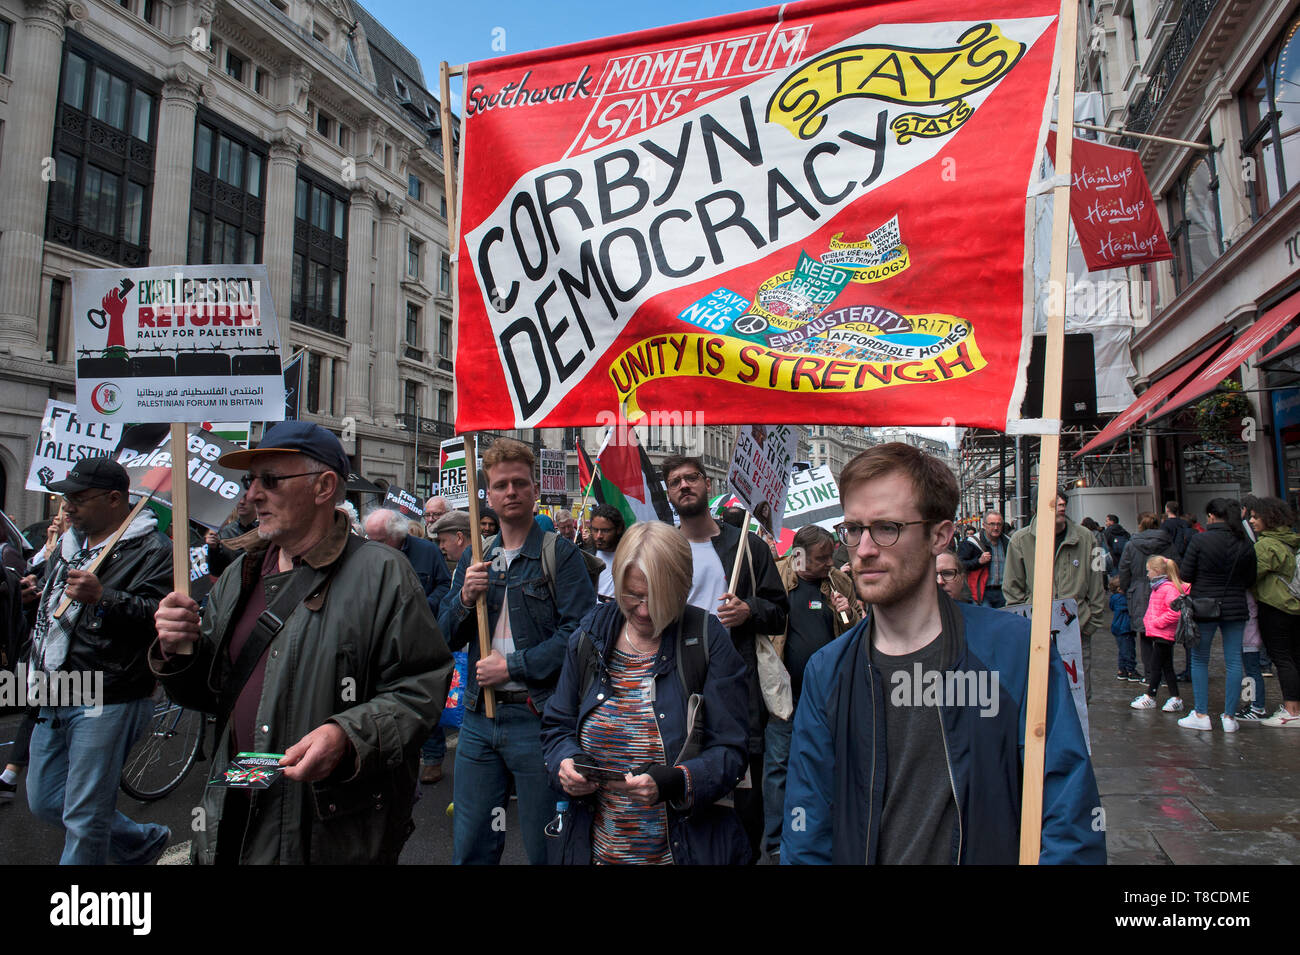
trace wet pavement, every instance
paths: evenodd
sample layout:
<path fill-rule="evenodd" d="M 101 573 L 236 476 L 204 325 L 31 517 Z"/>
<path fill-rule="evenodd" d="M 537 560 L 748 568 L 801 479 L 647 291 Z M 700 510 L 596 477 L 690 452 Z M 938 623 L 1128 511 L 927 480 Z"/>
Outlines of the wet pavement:
<path fill-rule="evenodd" d="M 1217 638 L 1210 660 L 1210 708 L 1213 730 L 1197 731 L 1180 728 L 1176 721 L 1191 710 L 1191 681 L 1178 685 L 1188 711 L 1181 713 L 1130 709 L 1129 702 L 1146 688 L 1143 684 L 1116 680 L 1117 656 L 1115 641 L 1107 627 L 1093 639 L 1093 699 L 1089 710 L 1093 761 L 1105 815 L 1109 863 L 1125 865 L 1250 864 L 1296 864 L 1300 856 L 1300 730 L 1275 728 L 1239 721 L 1239 732 L 1225 735 L 1217 718 L 1224 705 L 1224 667 L 1221 645 Z M 1271 714 L 1282 701 L 1276 677 L 1265 677 L 1266 707 Z M 1163 707 L 1168 693 L 1162 685 L 1157 700 Z M 1176 665 L 1183 665 L 1183 649 L 1175 649 Z"/>
<path fill-rule="evenodd" d="M 1109 863 L 1131 865 L 1234 864 L 1300 864 L 1300 731 L 1241 722 L 1237 734 L 1224 734 L 1216 717 L 1223 707 L 1224 662 L 1217 642 L 1211 661 L 1211 710 L 1214 728 L 1209 733 L 1179 728 L 1178 715 L 1127 706 L 1144 685 L 1115 679 L 1116 647 L 1108 628 L 1094 637 L 1094 696 L 1090 709 L 1094 766 L 1105 812 Z M 454 741 L 440 783 L 426 787 L 413 812 L 417 827 L 402 853 L 401 864 L 448 864 L 451 860 L 452 821 L 446 810 L 452 799 Z M 15 799 L 0 801 L 0 864 L 49 864 L 57 861 L 63 845 L 63 832 L 36 821 L 28 812 L 22 784 Z M 170 797 L 145 804 L 121 794 L 117 808 L 134 819 L 168 824 L 175 835 L 162 863 L 183 864 L 187 859 L 192 809 L 199 801 L 208 764 L 200 763 Z M 508 813 L 504 864 L 523 864 L 526 860 L 515 828 L 517 816 L 513 799 Z M 1265 678 L 1267 710 L 1274 711 L 1281 698 L 1276 678 Z M 0 742 L 11 739 L 17 717 L 0 717 Z M 1190 708 L 1190 683 L 1179 686 Z M 1158 700 L 1163 705 L 1167 693 L 1162 686 Z M 1184 653 L 1178 648 L 1175 660 L 1181 665 Z"/>

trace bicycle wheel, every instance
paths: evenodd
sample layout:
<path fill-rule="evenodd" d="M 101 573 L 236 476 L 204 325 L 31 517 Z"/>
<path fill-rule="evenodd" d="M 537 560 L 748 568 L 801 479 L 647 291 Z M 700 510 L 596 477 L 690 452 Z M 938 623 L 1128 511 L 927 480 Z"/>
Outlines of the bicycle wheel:
<path fill-rule="evenodd" d="M 143 801 L 153 801 L 163 798 L 180 784 L 193 765 L 201 747 L 206 719 L 202 712 L 186 709 L 172 702 L 160 685 L 153 694 L 154 712 L 149 728 L 128 754 L 121 777 L 121 788 L 126 794 Z"/>

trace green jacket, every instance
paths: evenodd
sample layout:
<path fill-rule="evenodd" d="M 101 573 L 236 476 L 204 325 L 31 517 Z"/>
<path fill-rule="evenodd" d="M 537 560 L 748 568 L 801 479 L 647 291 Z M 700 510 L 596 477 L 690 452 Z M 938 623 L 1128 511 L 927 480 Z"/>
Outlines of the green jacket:
<path fill-rule="evenodd" d="M 1258 601 L 1293 615 L 1300 615 L 1300 600 L 1291 594 L 1286 585 L 1295 572 L 1296 549 L 1300 542 L 1300 536 L 1287 528 L 1274 528 L 1259 533 L 1255 546 L 1257 561 L 1257 579 L 1252 591 Z"/>
<path fill-rule="evenodd" d="M 1092 532 L 1067 519 L 1065 535 L 1055 550 L 1053 597 L 1060 599 L 1073 597 L 1077 602 L 1081 634 L 1086 638 L 1100 628 L 1105 612 L 1104 573 L 1093 568 L 1093 551 L 1097 546 Z M 1030 525 L 1012 536 L 1008 549 L 1003 581 L 1003 595 L 1009 605 L 1030 602 L 1033 586 L 1033 566 L 1036 541 L 1036 516 Z"/>
<path fill-rule="evenodd" d="M 264 655 L 265 681 L 249 751 L 281 753 L 329 720 L 343 728 L 351 749 L 328 780 L 298 784 L 282 777 L 267 790 L 253 791 L 248 823 L 236 834 L 233 823 L 220 835 L 240 840 L 231 846 L 217 844 L 228 788 L 207 786 L 191 849 L 195 864 L 212 864 L 220 856 L 245 864 L 394 863 L 411 829 L 420 747 L 439 720 L 454 664 L 411 565 L 401 553 L 377 542 L 366 542 L 347 559 L 322 594 L 307 599 L 289 616 Z M 225 571 L 208 598 L 194 655 L 164 658 L 156 641 L 149 661 L 174 701 L 186 707 L 217 713 L 219 693 L 232 668 L 227 649 L 231 618 L 253 586 L 276 588 L 294 572 L 259 575 L 268 545 L 253 532 L 232 542 L 245 550 Z M 341 511 L 328 537 L 303 556 L 322 581 L 328 568 L 342 555 L 350 528 Z M 220 776 L 232 759 L 230 733 L 224 733 L 211 757 L 209 779 Z"/>

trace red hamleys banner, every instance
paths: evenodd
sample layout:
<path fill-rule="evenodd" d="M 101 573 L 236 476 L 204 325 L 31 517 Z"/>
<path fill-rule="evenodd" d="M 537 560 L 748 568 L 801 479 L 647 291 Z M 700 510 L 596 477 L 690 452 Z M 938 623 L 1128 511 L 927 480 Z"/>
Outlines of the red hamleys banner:
<path fill-rule="evenodd" d="M 1173 255 L 1137 151 L 1077 138 L 1073 142 L 1070 206 L 1071 218 L 1089 271 L 1120 267 L 1172 259 Z M 1055 156 L 1055 135 L 1052 131 L 1047 142 L 1049 156 Z"/>
<path fill-rule="evenodd" d="M 466 76 L 459 248 L 458 430 L 588 425 L 623 403 L 631 420 L 689 409 L 718 422 L 1003 425 L 1018 407 L 1030 317 L 1025 293 L 1026 193 L 1046 127 L 1045 107 L 1052 78 L 1058 0 L 913 0 L 890 3 L 798 3 L 469 65 Z"/>

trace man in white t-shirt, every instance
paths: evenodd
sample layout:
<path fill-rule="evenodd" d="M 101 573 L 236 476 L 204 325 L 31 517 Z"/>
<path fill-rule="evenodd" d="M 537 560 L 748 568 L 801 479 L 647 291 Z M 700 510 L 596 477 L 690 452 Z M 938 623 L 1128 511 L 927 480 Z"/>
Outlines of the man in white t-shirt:
<path fill-rule="evenodd" d="M 615 551 L 625 531 L 624 518 L 617 508 L 607 504 L 601 504 L 593 508 L 590 523 L 593 541 L 596 548 L 596 556 L 604 562 L 605 568 L 600 575 L 597 586 L 597 593 L 600 598 L 613 598 L 615 594 L 612 570 Z"/>
<path fill-rule="evenodd" d="M 661 466 L 670 501 L 681 517 L 680 530 L 690 544 L 693 561 L 693 584 L 687 602 L 717 615 L 728 629 L 747 667 L 750 713 L 749 739 L 751 788 L 739 788 L 734 800 L 753 851 L 753 862 L 760 858 L 764 821 L 760 787 L 766 711 L 759 686 L 755 634 L 784 633 L 789 601 L 770 549 L 756 534 L 748 534 L 748 559 L 742 561 L 735 593 L 729 592 L 729 583 L 741 540 L 741 528 L 716 521 L 709 511 L 710 482 L 699 458 L 675 455 L 665 458 Z"/>

